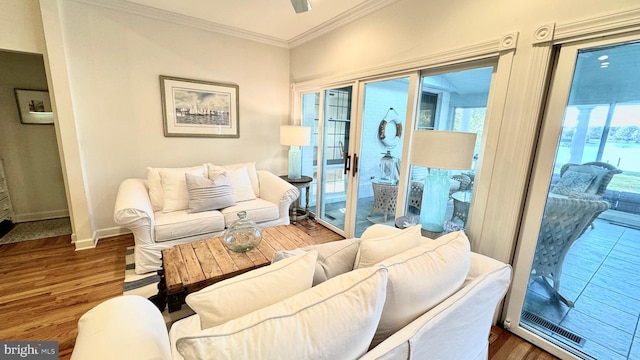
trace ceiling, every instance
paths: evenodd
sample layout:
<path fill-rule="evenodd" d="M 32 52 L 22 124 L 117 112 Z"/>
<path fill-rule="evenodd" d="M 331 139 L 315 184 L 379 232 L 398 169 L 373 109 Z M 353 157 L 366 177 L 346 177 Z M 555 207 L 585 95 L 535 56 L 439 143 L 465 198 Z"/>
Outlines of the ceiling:
<path fill-rule="evenodd" d="M 183 19 L 188 18 L 196 19 L 217 27 L 227 33 L 242 37 L 261 38 L 268 42 L 278 42 L 286 46 L 302 42 L 310 38 L 369 14 L 399 0 L 309 0 L 312 8 L 309 12 L 296 14 L 290 0 L 134 0 L 119 0 L 120 5 L 125 4 L 129 7 L 137 7 L 137 10 L 146 9 L 156 14 L 161 13 L 166 17 L 174 15 Z M 99 2 L 104 6 L 114 5 L 114 0 L 83 0 L 89 2 Z"/>

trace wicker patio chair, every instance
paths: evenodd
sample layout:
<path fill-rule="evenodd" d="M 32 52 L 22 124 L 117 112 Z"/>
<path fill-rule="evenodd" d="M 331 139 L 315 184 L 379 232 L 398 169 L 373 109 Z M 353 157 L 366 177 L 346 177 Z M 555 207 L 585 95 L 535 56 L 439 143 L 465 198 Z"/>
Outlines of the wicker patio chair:
<path fill-rule="evenodd" d="M 551 292 L 562 302 L 570 307 L 574 306 L 573 302 L 567 299 L 559 293 L 563 262 L 567 253 L 572 245 L 585 231 L 598 215 L 609 208 L 609 203 L 601 200 L 586 200 L 571 198 L 548 197 L 545 207 L 533 261 L 531 281 L 540 277 Z M 553 285 L 549 284 L 549 280 L 553 281 Z"/>

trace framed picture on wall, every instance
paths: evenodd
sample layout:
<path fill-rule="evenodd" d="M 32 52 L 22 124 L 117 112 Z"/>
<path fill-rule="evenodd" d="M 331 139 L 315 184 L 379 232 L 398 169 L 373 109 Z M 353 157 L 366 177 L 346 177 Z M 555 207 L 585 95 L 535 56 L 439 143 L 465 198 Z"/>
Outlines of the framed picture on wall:
<path fill-rule="evenodd" d="M 164 137 L 206 137 L 229 138 L 239 138 L 239 86 L 234 84 L 187 79 L 160 75 L 160 79 L 163 114 Z"/>
<path fill-rule="evenodd" d="M 53 114 L 48 91 L 42 90 L 14 89 L 17 104 L 19 112 L 20 120 L 22 124 L 53 124 Z"/>

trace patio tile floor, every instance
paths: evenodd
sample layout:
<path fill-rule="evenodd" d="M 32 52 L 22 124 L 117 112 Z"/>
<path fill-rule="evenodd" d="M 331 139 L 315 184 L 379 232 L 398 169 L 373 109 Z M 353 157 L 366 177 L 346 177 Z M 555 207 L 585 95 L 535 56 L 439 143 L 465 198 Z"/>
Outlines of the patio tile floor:
<path fill-rule="evenodd" d="M 577 349 L 597 359 L 640 359 L 640 263 L 640 230 L 619 226 L 597 219 L 593 229 L 588 229 L 582 237 L 575 242 L 565 259 L 560 287 L 562 295 L 575 302 L 575 308 L 570 308 L 560 302 L 537 280 L 532 282 L 529 286 L 523 309 L 539 316 L 586 339 L 583 346 L 571 345 Z"/>

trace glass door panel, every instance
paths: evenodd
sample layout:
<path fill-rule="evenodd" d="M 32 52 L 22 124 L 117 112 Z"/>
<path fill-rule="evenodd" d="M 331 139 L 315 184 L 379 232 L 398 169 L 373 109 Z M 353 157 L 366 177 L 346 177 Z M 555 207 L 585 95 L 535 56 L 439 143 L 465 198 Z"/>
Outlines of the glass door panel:
<path fill-rule="evenodd" d="M 381 223 L 393 226 L 396 215 L 396 206 L 398 195 L 398 185 L 405 129 L 405 124 L 410 78 L 406 77 L 380 81 L 364 83 L 364 94 L 362 120 L 359 124 L 360 148 L 359 147 L 357 196 L 355 229 L 354 236 L 359 237 L 365 229 L 373 224 Z"/>
<path fill-rule="evenodd" d="M 629 42 L 611 45 L 569 46 L 561 48 L 549 97 L 547 110 L 535 162 L 534 174 L 520 242 L 536 246 L 519 246 L 518 262 L 525 258 L 532 259 L 528 269 L 516 268 L 520 275 L 527 270 L 526 282 L 514 282 L 514 293 L 523 294 L 510 298 L 507 318 L 518 317 L 519 326 L 515 332 L 540 337 L 569 353 L 582 358 L 613 359 L 640 359 L 640 339 L 637 328 L 640 313 L 640 169 L 640 42 Z M 510 303 L 522 301 L 520 308 Z"/>
<path fill-rule="evenodd" d="M 480 154 L 482 135 L 485 124 L 485 117 L 492 76 L 494 70 L 494 66 L 489 66 L 422 77 L 417 118 L 415 125 L 415 130 L 439 130 L 473 132 L 477 134 L 473 167 L 467 171 L 450 171 L 450 196 L 448 209 L 445 215 L 445 230 L 451 230 L 464 229 L 469 215 L 475 177 L 475 167 Z M 419 166 L 411 166 L 405 214 L 409 216 L 412 222 L 418 223 L 422 204 L 423 183 L 429 169 Z"/>
<path fill-rule="evenodd" d="M 303 150 L 303 173 L 312 173 L 314 180 L 311 185 L 310 198 L 310 211 L 324 224 L 335 227 L 339 231 L 345 232 L 347 188 L 347 174 L 345 170 L 345 157 L 348 152 L 351 122 L 352 85 L 316 93 L 304 94 L 302 98 L 302 124 L 312 127 L 311 146 Z"/>

